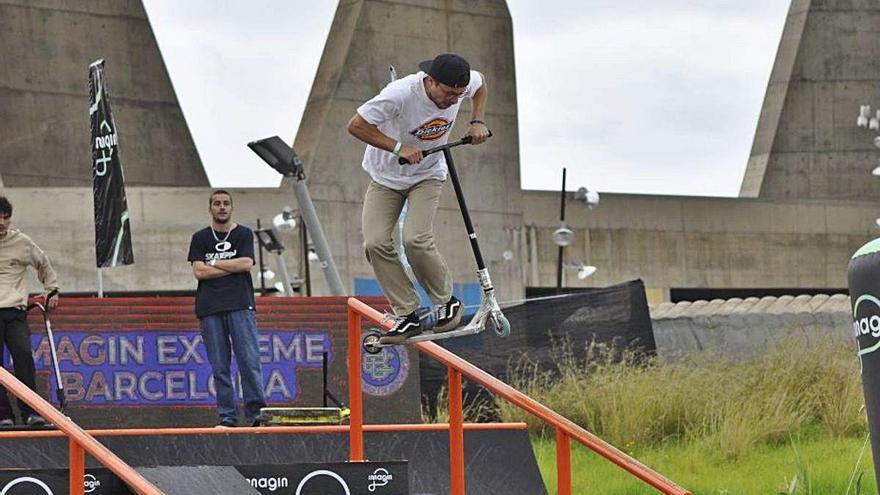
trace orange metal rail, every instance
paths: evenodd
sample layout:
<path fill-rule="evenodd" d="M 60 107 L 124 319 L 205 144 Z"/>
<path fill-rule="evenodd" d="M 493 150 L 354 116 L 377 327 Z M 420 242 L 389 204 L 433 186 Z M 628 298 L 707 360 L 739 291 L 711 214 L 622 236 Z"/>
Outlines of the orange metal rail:
<path fill-rule="evenodd" d="M 414 345 L 419 349 L 447 366 L 449 381 L 448 387 L 450 426 L 450 479 L 451 495 L 465 495 L 462 417 L 461 378 L 465 376 L 517 406 L 556 428 L 557 445 L 558 495 L 571 495 L 571 475 L 570 440 L 574 439 L 666 495 L 691 495 L 690 492 L 564 417 L 454 354 L 431 342 L 421 342 Z M 350 421 L 350 457 L 352 461 L 364 461 L 363 444 L 363 415 L 361 373 L 361 317 L 365 318 L 386 329 L 390 328 L 391 323 L 386 321 L 381 313 L 355 298 L 348 298 L 348 346 Z"/>
<path fill-rule="evenodd" d="M 349 432 L 349 425 L 315 425 L 310 426 L 237 427 L 233 428 L 200 427 L 186 428 L 142 428 L 120 429 L 97 429 L 85 430 L 86 433 L 94 437 L 160 436 L 185 435 L 239 435 L 243 434 L 254 435 L 344 433 Z M 450 430 L 450 424 L 376 424 L 363 426 L 363 431 L 368 432 L 445 431 Z M 0 431 L 0 440 L 19 438 L 46 438 L 65 437 L 66 433 L 56 430 L 18 430 L 14 431 Z M 467 423 L 462 426 L 465 431 L 488 430 L 523 430 L 528 429 L 526 423 L 517 422 L 513 423 Z"/>
<path fill-rule="evenodd" d="M 94 438 L 60 412 L 55 407 L 25 385 L 5 369 L 0 366 L 0 383 L 7 391 L 26 403 L 44 418 L 54 424 L 61 431 L 55 433 L 66 435 L 69 439 L 69 495 L 84 495 L 85 452 L 87 452 L 99 462 L 109 469 L 139 495 L 164 495 L 159 489 Z"/>

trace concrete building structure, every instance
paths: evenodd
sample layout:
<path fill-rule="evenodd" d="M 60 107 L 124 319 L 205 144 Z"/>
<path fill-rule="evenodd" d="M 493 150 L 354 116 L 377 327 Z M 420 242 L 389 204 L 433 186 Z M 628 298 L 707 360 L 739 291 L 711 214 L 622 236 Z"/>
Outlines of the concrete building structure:
<path fill-rule="evenodd" d="M 740 289 L 807 288 L 834 292 L 846 286 L 846 267 L 851 253 L 875 235 L 874 220 L 880 212 L 870 171 L 877 156 L 868 133 L 854 126 L 859 104 L 870 100 L 870 86 L 880 82 L 880 67 L 870 59 L 874 33 L 880 30 L 880 9 L 865 2 L 793 0 L 768 90 L 741 198 L 670 197 L 657 195 L 603 194 L 599 208 L 587 211 L 571 199 L 566 220 L 575 232 L 575 243 L 566 250 L 566 261 L 582 260 L 600 268 L 596 274 L 583 282 L 567 270 L 565 286 L 602 286 L 642 277 L 653 302 L 666 300 L 675 289 Z M 361 202 L 368 178 L 359 168 L 364 146 L 346 133 L 345 125 L 359 104 L 377 93 L 388 80 L 388 66 L 393 64 L 402 75 L 415 70 L 417 62 L 443 51 L 458 51 L 487 76 L 490 92 L 487 120 L 495 135 L 485 146 L 458 148 L 454 153 L 484 253 L 502 301 L 521 299 L 527 286 L 555 286 L 557 249 L 551 237 L 558 224 L 559 193 L 520 190 L 516 94 L 511 21 L 505 2 L 498 0 L 469 2 L 430 0 L 343 0 L 338 7 L 294 146 L 305 162 L 309 186 L 344 282 L 354 291 L 356 279 L 374 278 L 362 252 Z M 196 286 L 185 258 L 190 234 L 207 223 L 207 184 L 176 180 L 173 187 L 163 178 L 132 179 L 139 147 L 146 153 L 165 146 L 154 137 L 119 139 L 127 177 L 136 265 L 105 271 L 105 290 L 188 290 Z M 57 265 L 64 290 L 82 293 L 95 290 L 91 187 L 56 187 L 82 185 L 62 173 L 59 183 L 37 183 L 3 163 L 2 180 L 17 209 L 15 221 L 45 247 Z M 156 127 L 180 129 L 180 113 L 163 68 L 151 73 L 161 81 L 142 82 L 152 88 L 142 105 L 133 100 L 141 92 L 111 74 L 116 119 L 125 128 L 124 114 L 152 110 Z M 474 263 L 451 189 L 444 196 L 437 219 L 438 240 L 457 282 L 475 282 Z M 296 206 L 291 189 L 284 183 L 280 189 L 234 189 L 237 221 L 252 225 L 258 217 L 268 222 L 284 205 Z M 7 11 L 18 16 L 57 16 L 58 7 L 24 7 L 15 2 L 0 0 L 0 20 Z M 14 141 L 0 140 L 0 147 L 30 161 L 41 144 L 38 134 L 27 130 L 22 138 L 30 144 L 29 152 Z M 61 71 L 65 84 L 84 94 L 87 61 L 102 55 L 84 51 L 82 70 Z M 49 90 L 27 93 L 44 117 L 57 105 L 57 97 Z M 298 271 L 301 246 L 289 233 L 290 250 L 285 254 L 292 271 Z M 312 266 L 313 294 L 327 294 L 319 268 Z M 19 51 L 35 50 L 43 35 L 32 34 Z M 142 30 L 150 30 L 143 17 L 118 16 Z M 837 58 L 850 52 L 868 65 Z M 108 67 L 126 67 L 126 52 Z M 150 33 L 148 52 L 161 61 Z M 8 84 L 2 83 L 0 98 L 11 99 Z M 94 22 L 97 14 L 81 14 L 82 23 Z M 12 72 L 27 73 L 28 66 L 12 66 Z M 465 132 L 460 122 L 452 136 Z M 15 130 L 0 127 L 0 137 Z M 62 29 L 56 36 L 77 35 Z"/>
<path fill-rule="evenodd" d="M 522 264 L 500 264 L 502 253 L 520 241 L 518 230 L 522 225 L 522 194 L 520 184 L 512 25 L 506 2 L 494 0 L 472 2 L 340 1 L 293 146 L 304 161 L 313 199 L 320 202 L 332 202 L 333 207 L 325 209 L 325 228 L 334 242 L 348 279 L 373 279 L 372 270 L 364 258 L 360 230 L 362 200 L 369 178 L 360 168 L 365 145 L 349 135 L 345 127 L 359 105 L 376 95 L 389 81 L 389 66 L 394 66 L 401 76 L 418 71 L 417 63 L 443 52 L 458 52 L 486 77 L 490 95 L 485 119 L 496 135 L 482 146 L 460 148 L 453 151 L 463 188 L 495 283 L 504 299 L 523 297 Z M 473 258 L 451 185 L 447 184 L 436 223 L 440 247 L 453 271 L 456 282 L 475 281 Z M 465 99 L 452 132 L 453 139 L 466 133 L 471 101 Z"/>
<path fill-rule="evenodd" d="M 175 186 L 208 186 L 208 181 L 180 108 L 146 14 L 140 0 L 126 0 L 107 2 L 96 0 L 0 0 L 0 132 L 0 187 L 91 187 L 91 162 L 88 75 L 88 65 L 98 59 L 105 59 L 112 106 L 117 126 L 126 181 L 130 185 Z"/>
<path fill-rule="evenodd" d="M 880 180 L 867 180 L 871 171 L 877 164 L 877 150 L 872 143 L 873 133 L 858 129 L 854 125 L 860 104 L 880 105 L 877 93 L 877 84 L 880 77 L 880 55 L 876 42 L 880 29 L 880 4 L 872 1 L 828 0 L 793 0 L 791 5 L 768 86 L 741 191 L 741 196 L 774 199 L 861 200 L 876 201 L 880 194 Z"/>

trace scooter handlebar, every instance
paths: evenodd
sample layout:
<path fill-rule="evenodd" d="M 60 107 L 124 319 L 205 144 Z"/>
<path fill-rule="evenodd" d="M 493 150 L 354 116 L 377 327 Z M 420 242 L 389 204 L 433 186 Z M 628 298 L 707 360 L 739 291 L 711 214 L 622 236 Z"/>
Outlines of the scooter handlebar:
<path fill-rule="evenodd" d="M 424 157 L 434 153 L 455 147 L 460 145 L 467 144 L 471 144 L 472 140 L 472 136 L 467 135 L 459 140 L 425 150 L 422 153 Z M 405 165 L 411 162 L 402 157 L 400 157 L 397 162 L 401 165 Z M 488 137 L 494 136 L 490 130 Z"/>
<path fill-rule="evenodd" d="M 39 308 L 42 312 L 46 312 L 47 306 L 40 302 L 36 302 L 29 304 L 26 308 L 26 312 L 34 308 Z M 56 288 L 48 293 L 45 297 L 44 302 L 48 305 L 48 300 L 57 295 L 59 292 Z"/>

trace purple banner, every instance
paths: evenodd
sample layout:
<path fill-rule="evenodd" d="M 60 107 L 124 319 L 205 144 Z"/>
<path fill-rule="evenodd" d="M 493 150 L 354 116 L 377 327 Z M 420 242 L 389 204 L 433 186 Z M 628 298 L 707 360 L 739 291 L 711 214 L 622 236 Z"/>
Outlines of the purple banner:
<path fill-rule="evenodd" d="M 56 347 L 67 401 L 69 405 L 92 406 L 122 406 L 215 404 L 215 392 L 211 370 L 199 331 L 151 331 L 86 332 L 68 331 L 56 334 Z M 298 397 L 297 371 L 307 369 L 322 369 L 323 352 L 328 352 L 328 361 L 332 359 L 330 332 L 325 330 L 260 330 L 260 347 L 265 392 L 268 403 L 289 403 Z M 52 389 L 56 387 L 47 335 L 31 334 L 36 368 L 48 374 Z M 238 384 L 237 367 L 233 358 L 232 363 L 233 381 Z"/>

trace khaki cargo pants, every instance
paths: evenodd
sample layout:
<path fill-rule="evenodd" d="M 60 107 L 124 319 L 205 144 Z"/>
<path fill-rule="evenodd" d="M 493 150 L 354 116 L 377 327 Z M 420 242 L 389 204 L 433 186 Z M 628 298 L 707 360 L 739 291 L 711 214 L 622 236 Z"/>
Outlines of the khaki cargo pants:
<path fill-rule="evenodd" d="M 406 315 L 416 310 L 420 305 L 420 297 L 413 284 L 408 277 L 392 239 L 392 235 L 405 201 L 409 200 L 403 232 L 403 244 L 408 261 L 417 280 L 427 293 L 435 305 L 447 302 L 452 294 L 452 279 L 446 264 L 436 247 L 433 229 L 433 224 L 444 182 L 434 179 L 421 182 L 404 191 L 393 190 L 371 180 L 365 195 L 362 220 L 366 256 L 373 268 L 378 281 L 388 298 L 395 313 L 400 316 Z"/>

